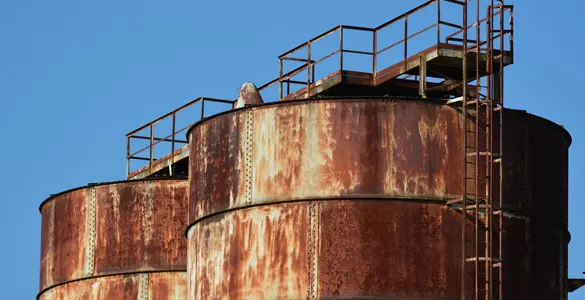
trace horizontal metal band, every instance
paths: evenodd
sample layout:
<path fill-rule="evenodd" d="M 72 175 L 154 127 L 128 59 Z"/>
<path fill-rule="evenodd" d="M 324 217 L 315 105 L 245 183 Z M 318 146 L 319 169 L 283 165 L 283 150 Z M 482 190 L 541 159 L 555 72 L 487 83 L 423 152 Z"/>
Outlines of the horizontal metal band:
<path fill-rule="evenodd" d="M 314 198 L 309 198 L 289 200 L 270 201 L 232 207 L 214 212 L 196 219 L 188 225 L 185 231 L 185 236 L 188 237 L 188 233 L 191 228 L 192 227 L 206 219 L 219 215 L 239 210 L 242 210 L 257 207 L 272 205 L 277 205 L 297 203 L 307 202 L 308 203 L 312 202 L 331 201 L 389 201 L 410 202 L 425 203 L 429 204 L 446 205 L 447 201 L 453 199 L 452 197 L 446 198 L 433 197 L 429 198 L 387 197 L 361 195 L 357 196 L 349 196 Z"/>
<path fill-rule="evenodd" d="M 100 275 L 84 277 L 79 278 L 63 282 L 49 286 L 43 289 L 37 294 L 36 299 L 39 300 L 42 295 L 46 292 L 56 287 L 76 282 L 94 279 L 98 278 L 113 277 L 119 276 L 136 275 L 144 274 L 163 273 L 185 273 L 188 271 L 185 269 L 169 269 L 167 270 L 157 270 L 137 271 L 129 272 L 113 273 L 104 275 Z"/>
<path fill-rule="evenodd" d="M 438 197 L 428 198 L 389 197 L 379 197 L 355 196 L 353 197 L 341 197 L 319 198 L 296 199 L 288 201 L 284 200 L 268 202 L 256 203 L 248 205 L 244 205 L 221 210 L 212 213 L 196 219 L 188 225 L 185 231 L 185 235 L 188 239 L 188 232 L 192 227 L 205 220 L 225 213 L 257 207 L 272 205 L 293 204 L 293 203 L 329 201 L 353 201 L 357 202 L 364 201 L 386 201 L 409 202 L 432 204 L 443 205 L 447 206 L 447 201 L 454 199 L 453 197 L 446 197 L 442 198 Z M 534 221 L 544 223 L 557 230 L 559 230 L 567 234 L 569 241 L 571 236 L 568 228 L 549 219 L 532 215 L 527 213 L 511 209 L 503 208 L 504 218 L 511 218 L 507 216 L 513 215 L 513 217 L 526 218 Z"/>

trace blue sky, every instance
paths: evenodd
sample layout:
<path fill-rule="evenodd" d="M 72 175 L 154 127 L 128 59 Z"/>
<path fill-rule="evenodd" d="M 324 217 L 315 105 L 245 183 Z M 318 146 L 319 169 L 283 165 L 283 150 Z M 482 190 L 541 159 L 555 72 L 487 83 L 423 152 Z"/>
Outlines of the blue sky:
<path fill-rule="evenodd" d="M 0 2 L 0 130 L 3 167 L 0 184 L 3 193 L 0 215 L 1 260 L 0 287 L 5 299 L 32 299 L 38 291 L 40 240 L 40 216 L 37 207 L 49 194 L 93 182 L 117 180 L 125 176 L 125 133 L 199 96 L 235 99 L 240 84 L 249 80 L 260 84 L 278 76 L 278 55 L 317 34 L 338 24 L 347 24 L 374 27 L 424 1 L 230 1 L 93 1 L 35 1 L 21 0 Z M 585 222 L 583 217 L 585 188 L 585 152 L 585 105 L 579 88 L 583 83 L 585 64 L 580 54 L 583 45 L 582 13 L 585 9 L 585 2 L 580 0 L 556 1 L 507 1 L 516 5 L 515 64 L 506 71 L 506 106 L 524 109 L 564 125 L 574 138 L 570 151 L 569 195 L 570 199 L 569 228 L 571 232 L 569 275 L 581 278 L 585 269 Z M 583 289 L 569 299 L 585 299 Z"/>

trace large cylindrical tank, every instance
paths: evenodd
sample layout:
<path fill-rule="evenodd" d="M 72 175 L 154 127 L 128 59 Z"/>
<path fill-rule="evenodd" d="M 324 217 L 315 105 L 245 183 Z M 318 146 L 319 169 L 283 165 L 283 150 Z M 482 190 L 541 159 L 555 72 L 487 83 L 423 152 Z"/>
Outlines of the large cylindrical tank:
<path fill-rule="evenodd" d="M 41 204 L 40 210 L 42 215 L 40 289 L 37 299 L 42 300 L 71 299 L 97 300 L 102 299 L 168 299 L 178 300 L 187 298 L 186 257 L 186 242 L 184 234 L 187 216 L 188 183 L 186 179 L 159 179 L 101 183 L 71 190 L 52 196 Z"/>
<path fill-rule="evenodd" d="M 320 100 L 279 102 L 230 111 L 205 120 L 192 127 L 188 134 L 191 145 L 188 250 L 189 299 L 297 299 L 334 298 L 459 299 L 461 285 L 461 212 L 446 205 L 447 200 L 463 197 L 463 118 L 460 112 L 449 106 L 428 101 L 396 101 L 389 99 L 328 99 Z M 567 266 L 567 159 L 570 135 L 558 125 L 522 111 L 506 110 L 504 116 L 504 189 L 506 209 L 504 216 L 504 294 L 508 299 L 557 299 L 564 291 Z"/>

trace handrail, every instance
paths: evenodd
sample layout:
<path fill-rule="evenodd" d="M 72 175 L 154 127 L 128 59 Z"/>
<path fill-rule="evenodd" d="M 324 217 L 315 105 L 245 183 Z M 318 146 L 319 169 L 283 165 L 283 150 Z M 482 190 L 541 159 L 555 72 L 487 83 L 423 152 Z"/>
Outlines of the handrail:
<path fill-rule="evenodd" d="M 445 40 L 447 40 L 457 35 L 462 33 L 464 30 L 468 30 L 477 26 L 477 22 L 474 22 L 465 28 L 461 28 L 461 29 L 445 37 Z M 492 17 L 500 14 L 507 10 L 511 9 L 509 5 L 508 7 L 504 6 L 505 7 L 501 10 L 496 11 L 498 12 L 493 13 Z M 481 24 L 482 23 L 486 21 L 487 21 L 488 17 L 487 17 L 480 19 L 479 23 Z"/>
<path fill-rule="evenodd" d="M 176 128 L 176 124 L 177 114 L 187 108 L 197 103 L 201 102 L 201 118 L 204 118 L 205 106 L 205 101 L 226 104 L 233 104 L 235 101 L 205 97 L 199 97 L 181 106 L 130 132 L 126 134 L 127 143 L 126 152 L 126 173 L 127 175 L 131 174 L 130 165 L 131 160 L 149 160 L 148 166 L 152 167 L 153 163 L 156 159 L 154 157 L 154 147 L 163 142 L 171 143 L 171 155 L 174 155 L 176 143 L 185 144 L 185 140 L 179 140 L 175 138 L 177 134 L 189 128 L 192 124 L 190 124 L 178 130 Z M 168 118 L 172 118 L 172 125 L 171 134 L 161 137 L 156 137 L 154 133 L 154 126 L 159 122 Z M 134 139 L 149 140 L 149 144 L 146 146 L 136 151 L 131 152 L 131 141 Z M 150 132 L 148 136 L 136 135 L 140 132 L 150 127 Z M 149 158 L 135 156 L 146 151 L 149 150 Z"/>
<path fill-rule="evenodd" d="M 399 41 L 394 43 L 391 45 L 380 50 L 375 53 L 378 54 L 379 54 L 384 52 L 404 42 L 409 39 L 419 35 L 437 26 L 437 24 L 435 23 L 431 25 L 430 25 L 427 27 L 411 35 L 410 35 L 403 39 Z"/>
<path fill-rule="evenodd" d="M 278 77 L 260 86 L 257 90 L 262 91 L 275 84 L 279 83 L 280 100 L 284 99 L 283 94 L 283 85 L 286 84 L 286 97 L 303 89 L 302 87 L 291 93 L 290 88 L 291 84 L 305 85 L 307 90 L 307 97 L 311 96 L 311 84 L 315 83 L 315 67 L 327 59 L 339 54 L 339 66 L 337 71 L 345 71 L 343 64 L 345 54 L 367 55 L 372 57 L 371 77 L 375 82 L 378 67 L 379 55 L 401 44 L 404 48 L 404 63 L 409 55 L 409 40 L 436 27 L 437 31 L 436 40 L 438 46 L 441 42 L 441 27 L 455 29 L 454 33 L 450 31 L 445 35 L 446 43 L 455 42 L 455 36 L 486 21 L 487 16 L 472 24 L 456 24 L 442 20 L 441 13 L 441 3 L 447 2 L 466 7 L 468 0 L 429 0 L 422 4 L 374 28 L 348 25 L 338 25 L 302 43 L 278 56 L 280 69 Z M 176 114 L 197 103 L 201 102 L 201 118 L 204 118 L 205 101 L 228 104 L 232 104 L 236 101 L 203 97 L 199 97 L 126 134 L 127 142 L 127 174 L 129 174 L 129 159 L 147 159 L 151 167 L 154 160 L 152 148 L 162 142 L 171 142 L 173 154 L 175 149 L 175 143 L 185 143 L 175 138 L 177 134 L 192 126 L 192 123 L 180 130 L 176 130 Z M 349 31 L 371 32 L 373 42 L 371 51 L 351 49 L 344 45 L 344 31 Z M 429 20 L 437 18 L 432 24 L 414 33 L 409 33 L 409 18 L 408 17 L 436 3 L 436 16 L 431 16 Z M 400 40 L 378 50 L 381 40 L 378 35 L 379 31 L 399 22 L 404 22 L 404 31 L 403 36 Z M 311 48 L 312 44 L 339 31 L 339 43 L 337 49 L 319 57 L 312 57 Z M 154 124 L 171 117 L 173 121 L 171 134 L 163 138 L 154 136 Z M 513 6 L 501 4 L 501 9 L 492 16 L 503 15 L 506 10 L 510 10 L 510 29 L 502 29 L 500 35 L 510 35 L 510 49 L 513 50 Z M 150 140 L 149 145 L 134 153 L 130 153 L 130 143 L 132 139 Z M 288 72 L 283 72 L 283 60 L 296 61 L 304 64 Z M 291 55 L 306 47 L 306 57 L 292 57 Z M 306 80 L 293 80 L 293 78 L 306 70 L 307 74 Z M 149 158 L 134 157 L 135 155 L 150 149 Z M 141 131 L 150 128 L 150 135 L 136 135 Z M 484 42 L 480 38 L 476 44 L 480 47 Z"/>
<path fill-rule="evenodd" d="M 412 14 L 430 5 L 440 1 L 441 0 L 430 0 L 402 14 L 379 26 L 374 29 L 378 31 Z"/>
<path fill-rule="evenodd" d="M 289 55 L 306 46 L 310 43 L 316 41 L 325 36 L 341 28 L 341 25 L 338 25 L 323 33 L 308 41 L 301 44 L 286 52 L 278 56 L 279 60 L 280 59 L 285 56 Z"/>

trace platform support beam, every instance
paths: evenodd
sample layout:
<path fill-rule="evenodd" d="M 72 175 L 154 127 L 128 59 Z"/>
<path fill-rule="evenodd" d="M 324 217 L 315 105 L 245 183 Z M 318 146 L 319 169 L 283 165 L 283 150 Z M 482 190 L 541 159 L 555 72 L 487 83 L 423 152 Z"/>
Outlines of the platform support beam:
<path fill-rule="evenodd" d="M 419 84 L 419 96 L 423 98 L 426 98 L 427 83 L 427 69 L 426 58 L 423 54 L 419 59 L 420 59 L 419 68 L 419 77 L 420 75 Z"/>

